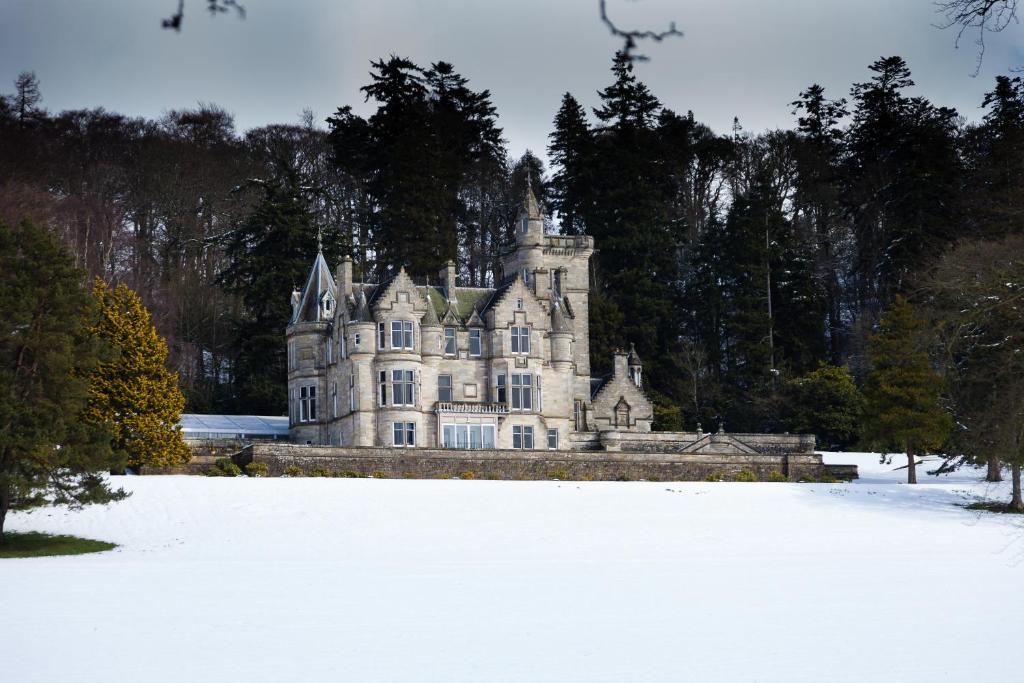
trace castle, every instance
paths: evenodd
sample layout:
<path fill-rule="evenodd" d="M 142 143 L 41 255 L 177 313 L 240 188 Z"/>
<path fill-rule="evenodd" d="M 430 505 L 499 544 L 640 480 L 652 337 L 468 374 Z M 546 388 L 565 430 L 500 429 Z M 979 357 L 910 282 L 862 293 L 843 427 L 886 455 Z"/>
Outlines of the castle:
<path fill-rule="evenodd" d="M 602 432 L 650 432 L 654 409 L 643 391 L 642 365 L 635 351 L 615 353 L 613 375 L 599 379 L 591 376 L 588 326 L 589 260 L 595 249 L 592 237 L 545 235 L 542 210 L 529 188 L 516 222 L 516 241 L 501 255 L 504 277 L 495 288 L 459 287 L 454 262 L 441 271 L 438 286 L 416 285 L 403 269 L 380 284 L 353 283 L 352 259 L 344 258 L 334 275 L 319 252 L 303 288 L 292 293 L 292 317 L 287 329 L 290 440 L 299 444 L 406 448 L 572 450 L 574 434 Z"/>

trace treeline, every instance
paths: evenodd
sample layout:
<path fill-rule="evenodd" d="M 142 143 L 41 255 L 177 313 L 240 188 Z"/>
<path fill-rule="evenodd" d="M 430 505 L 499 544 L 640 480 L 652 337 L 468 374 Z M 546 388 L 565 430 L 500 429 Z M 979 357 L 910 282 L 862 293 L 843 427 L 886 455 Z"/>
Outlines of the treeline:
<path fill-rule="evenodd" d="M 810 377 L 840 395 L 865 384 L 869 369 L 868 339 L 897 295 L 906 295 L 926 319 L 938 309 L 931 279 L 954 245 L 1003 239 L 1024 232 L 1024 88 L 1019 77 L 1000 77 L 982 103 L 985 118 L 969 124 L 953 110 L 914 93 L 910 70 L 900 57 L 879 58 L 847 93 L 829 93 L 816 84 L 793 96 L 794 128 L 750 135 L 737 121 L 725 135 L 665 106 L 638 78 L 628 57 L 614 58 L 610 81 L 590 112 L 568 92 L 554 116 L 550 145 L 551 175 L 531 153 L 511 161 L 488 90 L 476 90 L 447 63 L 420 66 L 397 56 L 375 62 L 362 95 L 376 106 L 367 118 L 344 105 L 319 129 L 308 114 L 300 124 L 267 126 L 239 135 L 227 113 L 214 106 L 168 113 L 156 122 L 95 110 L 49 114 L 41 108 L 35 79 L 25 75 L 0 107 L 0 217 L 31 216 L 59 233 L 89 273 L 132 286 L 152 310 L 193 410 L 272 413 L 284 411 L 283 327 L 289 314 L 287 291 L 301 283 L 320 236 L 329 261 L 353 253 L 357 277 L 376 280 L 401 263 L 417 276 L 428 277 L 450 258 L 457 258 L 464 283 L 487 285 L 500 277 L 497 255 L 509 232 L 528 177 L 562 232 L 594 235 L 599 249 L 593 265 L 591 341 L 595 371 L 607 369 L 612 349 L 634 343 L 646 366 L 660 429 L 726 426 L 733 431 L 824 429 L 807 421 Z M 856 416 L 843 415 L 848 426 L 825 440 L 839 446 L 856 441 Z M 959 359 L 934 338 L 926 340 L 937 370 L 945 352 L 954 376 Z"/>

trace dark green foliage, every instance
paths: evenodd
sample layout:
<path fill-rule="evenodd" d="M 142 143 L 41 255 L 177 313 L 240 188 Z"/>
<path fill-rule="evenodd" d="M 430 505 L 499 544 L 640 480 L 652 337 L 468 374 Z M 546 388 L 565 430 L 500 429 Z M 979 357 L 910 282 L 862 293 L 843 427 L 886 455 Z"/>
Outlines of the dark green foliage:
<path fill-rule="evenodd" d="M 924 324 L 905 297 L 897 296 L 892 306 L 882 319 L 879 330 L 869 341 L 870 372 L 865 385 L 865 405 L 864 437 L 868 444 L 887 451 L 906 452 L 908 457 L 908 483 L 916 483 L 915 456 L 943 446 L 950 432 L 953 423 L 941 403 L 943 380 L 931 366 L 925 347 L 926 342 Z"/>
<path fill-rule="evenodd" d="M 104 503 L 125 498 L 123 490 L 111 491 L 102 472 L 119 465 L 111 451 L 110 435 L 105 426 L 82 419 L 88 401 L 89 373 L 109 351 L 87 332 L 96 315 L 88 291 L 83 287 L 84 273 L 76 268 L 71 257 L 46 230 L 26 221 L 13 229 L 0 221 L 0 370 L 0 539 L 7 512 L 63 503 L 74 508 L 93 503 Z"/>
<path fill-rule="evenodd" d="M 67 535 L 53 535 L 35 532 L 6 532 L 0 539 L 0 559 L 74 555 L 108 551 L 115 548 L 117 544 Z"/>
<path fill-rule="evenodd" d="M 241 476 L 242 470 L 233 462 L 231 458 L 218 458 L 212 467 L 206 469 L 204 473 L 207 476 L 221 476 L 234 477 Z"/>
<path fill-rule="evenodd" d="M 283 342 L 284 330 L 292 314 L 288 294 L 296 287 L 302 287 L 317 250 L 317 236 L 306 202 L 297 191 L 298 178 L 293 176 L 287 184 L 265 184 L 263 199 L 250 216 L 231 233 L 226 249 L 230 265 L 220 274 L 220 281 L 227 290 L 238 295 L 245 306 L 244 315 L 238 325 L 231 404 L 236 411 L 272 415 L 286 412 L 287 390 L 286 348 Z M 336 248 L 324 256 L 338 258 Z"/>
<path fill-rule="evenodd" d="M 864 409 L 864 399 L 845 366 L 834 366 L 822 364 L 819 368 L 787 382 L 784 389 L 784 420 L 788 430 L 795 433 L 810 433 L 816 435 L 818 448 L 826 449 L 844 449 L 855 443 L 858 438 Z"/>
<path fill-rule="evenodd" d="M 266 463 L 260 462 L 249 462 L 244 468 L 246 475 L 252 477 L 264 477 L 268 476 L 269 471 Z"/>

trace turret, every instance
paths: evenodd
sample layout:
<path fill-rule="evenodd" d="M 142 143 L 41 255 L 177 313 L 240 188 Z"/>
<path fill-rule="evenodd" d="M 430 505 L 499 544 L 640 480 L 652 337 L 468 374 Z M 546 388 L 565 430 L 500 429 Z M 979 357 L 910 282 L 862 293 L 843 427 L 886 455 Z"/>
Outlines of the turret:
<path fill-rule="evenodd" d="M 627 358 L 627 364 L 629 377 L 638 388 L 642 388 L 642 364 L 633 344 L 631 343 L 629 352 Z"/>
<path fill-rule="evenodd" d="M 551 305 L 551 326 L 549 335 L 551 347 L 551 361 L 556 370 L 566 370 L 570 368 L 572 363 L 572 343 L 574 336 L 571 328 L 565 317 L 560 301 L 552 296 Z"/>
<path fill-rule="evenodd" d="M 424 287 L 423 293 L 426 304 L 426 310 L 420 322 L 421 354 L 424 358 L 431 357 L 440 357 L 442 353 L 441 341 L 442 327 L 435 310 L 428 288 Z"/>

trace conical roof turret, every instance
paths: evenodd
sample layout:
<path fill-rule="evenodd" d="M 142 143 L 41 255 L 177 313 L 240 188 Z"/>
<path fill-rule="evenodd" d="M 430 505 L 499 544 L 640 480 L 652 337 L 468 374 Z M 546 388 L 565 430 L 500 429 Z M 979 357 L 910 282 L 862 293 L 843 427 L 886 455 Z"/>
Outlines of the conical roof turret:
<path fill-rule="evenodd" d="M 627 360 L 628 365 L 633 367 L 642 366 L 642 363 L 635 349 L 635 345 L 631 343 L 630 348 L 628 355 Z"/>

